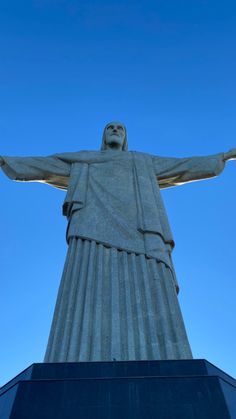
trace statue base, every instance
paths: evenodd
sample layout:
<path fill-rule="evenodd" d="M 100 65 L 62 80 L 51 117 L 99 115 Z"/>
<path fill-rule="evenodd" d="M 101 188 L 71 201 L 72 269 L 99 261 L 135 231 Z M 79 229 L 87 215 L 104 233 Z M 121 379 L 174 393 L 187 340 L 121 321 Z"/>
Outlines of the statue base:
<path fill-rule="evenodd" d="M 236 380 L 205 360 L 169 360 L 165 361 L 132 361 L 61 363 L 47 363 L 33 364 L 0 389 L 0 419 L 79 419 L 131 419 L 152 419 L 156 418 L 167 419 L 213 419 L 236 418 Z"/>

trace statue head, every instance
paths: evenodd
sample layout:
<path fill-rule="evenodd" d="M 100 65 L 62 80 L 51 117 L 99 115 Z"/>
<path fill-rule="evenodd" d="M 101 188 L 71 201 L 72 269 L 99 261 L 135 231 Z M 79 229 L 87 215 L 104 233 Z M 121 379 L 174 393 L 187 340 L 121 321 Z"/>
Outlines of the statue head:
<path fill-rule="evenodd" d="M 114 121 L 109 123 L 105 126 L 103 133 L 101 150 L 117 150 L 126 151 L 128 148 L 127 138 L 127 134 L 125 125 L 119 122 Z"/>

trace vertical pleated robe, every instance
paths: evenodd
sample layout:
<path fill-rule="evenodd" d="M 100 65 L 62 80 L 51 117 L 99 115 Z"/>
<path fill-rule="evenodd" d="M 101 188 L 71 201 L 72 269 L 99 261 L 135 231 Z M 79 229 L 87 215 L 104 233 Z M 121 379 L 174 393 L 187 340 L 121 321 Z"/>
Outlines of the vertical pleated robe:
<path fill-rule="evenodd" d="M 75 361 L 118 360 L 169 359 L 191 358 L 191 352 L 185 330 L 171 270 L 164 264 L 153 259 L 148 259 L 143 255 L 139 255 L 106 247 L 93 241 L 83 240 L 74 238 L 70 240 L 67 258 L 57 300 L 52 327 L 45 358 L 46 362 Z"/>

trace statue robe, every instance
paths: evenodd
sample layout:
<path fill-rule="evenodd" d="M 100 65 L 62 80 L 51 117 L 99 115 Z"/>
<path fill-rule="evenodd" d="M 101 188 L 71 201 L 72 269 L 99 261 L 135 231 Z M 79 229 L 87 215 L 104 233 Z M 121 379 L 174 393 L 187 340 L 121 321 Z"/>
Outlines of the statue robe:
<path fill-rule="evenodd" d="M 45 360 L 47 362 L 148 359 L 172 359 L 191 358 L 191 352 L 177 298 L 178 287 L 171 258 L 171 253 L 174 243 L 167 217 L 160 193 L 160 188 L 179 185 L 187 182 L 216 176 L 224 169 L 223 154 L 204 157 L 180 158 L 164 158 L 136 152 L 118 151 L 106 151 L 97 152 L 89 151 L 58 154 L 47 157 L 28 157 L 24 158 L 4 157 L 3 171 L 12 179 L 22 181 L 39 181 L 67 190 L 62 212 L 68 217 L 67 239 L 69 247 L 53 319 Z"/>

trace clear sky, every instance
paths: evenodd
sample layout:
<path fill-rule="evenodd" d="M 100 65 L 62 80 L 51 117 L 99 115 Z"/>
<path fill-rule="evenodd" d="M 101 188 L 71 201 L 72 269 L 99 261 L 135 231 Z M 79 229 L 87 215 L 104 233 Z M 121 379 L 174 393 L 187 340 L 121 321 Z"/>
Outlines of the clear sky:
<path fill-rule="evenodd" d="M 127 125 L 130 149 L 165 156 L 187 156 L 212 154 L 236 147 L 236 1 L 201 0 L 23 0 L 0 0 L 0 124 L 1 154 L 19 156 L 52 154 L 56 152 L 99 149 L 103 127 L 110 120 L 121 120 Z M 180 287 L 180 301 L 194 357 L 207 359 L 230 374 L 236 376 L 235 354 L 236 350 L 236 277 L 235 266 L 236 244 L 236 162 L 229 162 L 223 174 L 217 178 L 165 190 L 163 194 L 176 243 L 174 260 Z M 65 234 L 66 222 L 60 212 L 65 193 L 48 186 L 34 183 L 22 184 L 11 181 L 0 172 L 1 198 L 0 264 L 1 268 L 0 303 L 0 385 L 34 362 L 41 362 L 44 355 L 57 292 L 66 252 Z"/>

